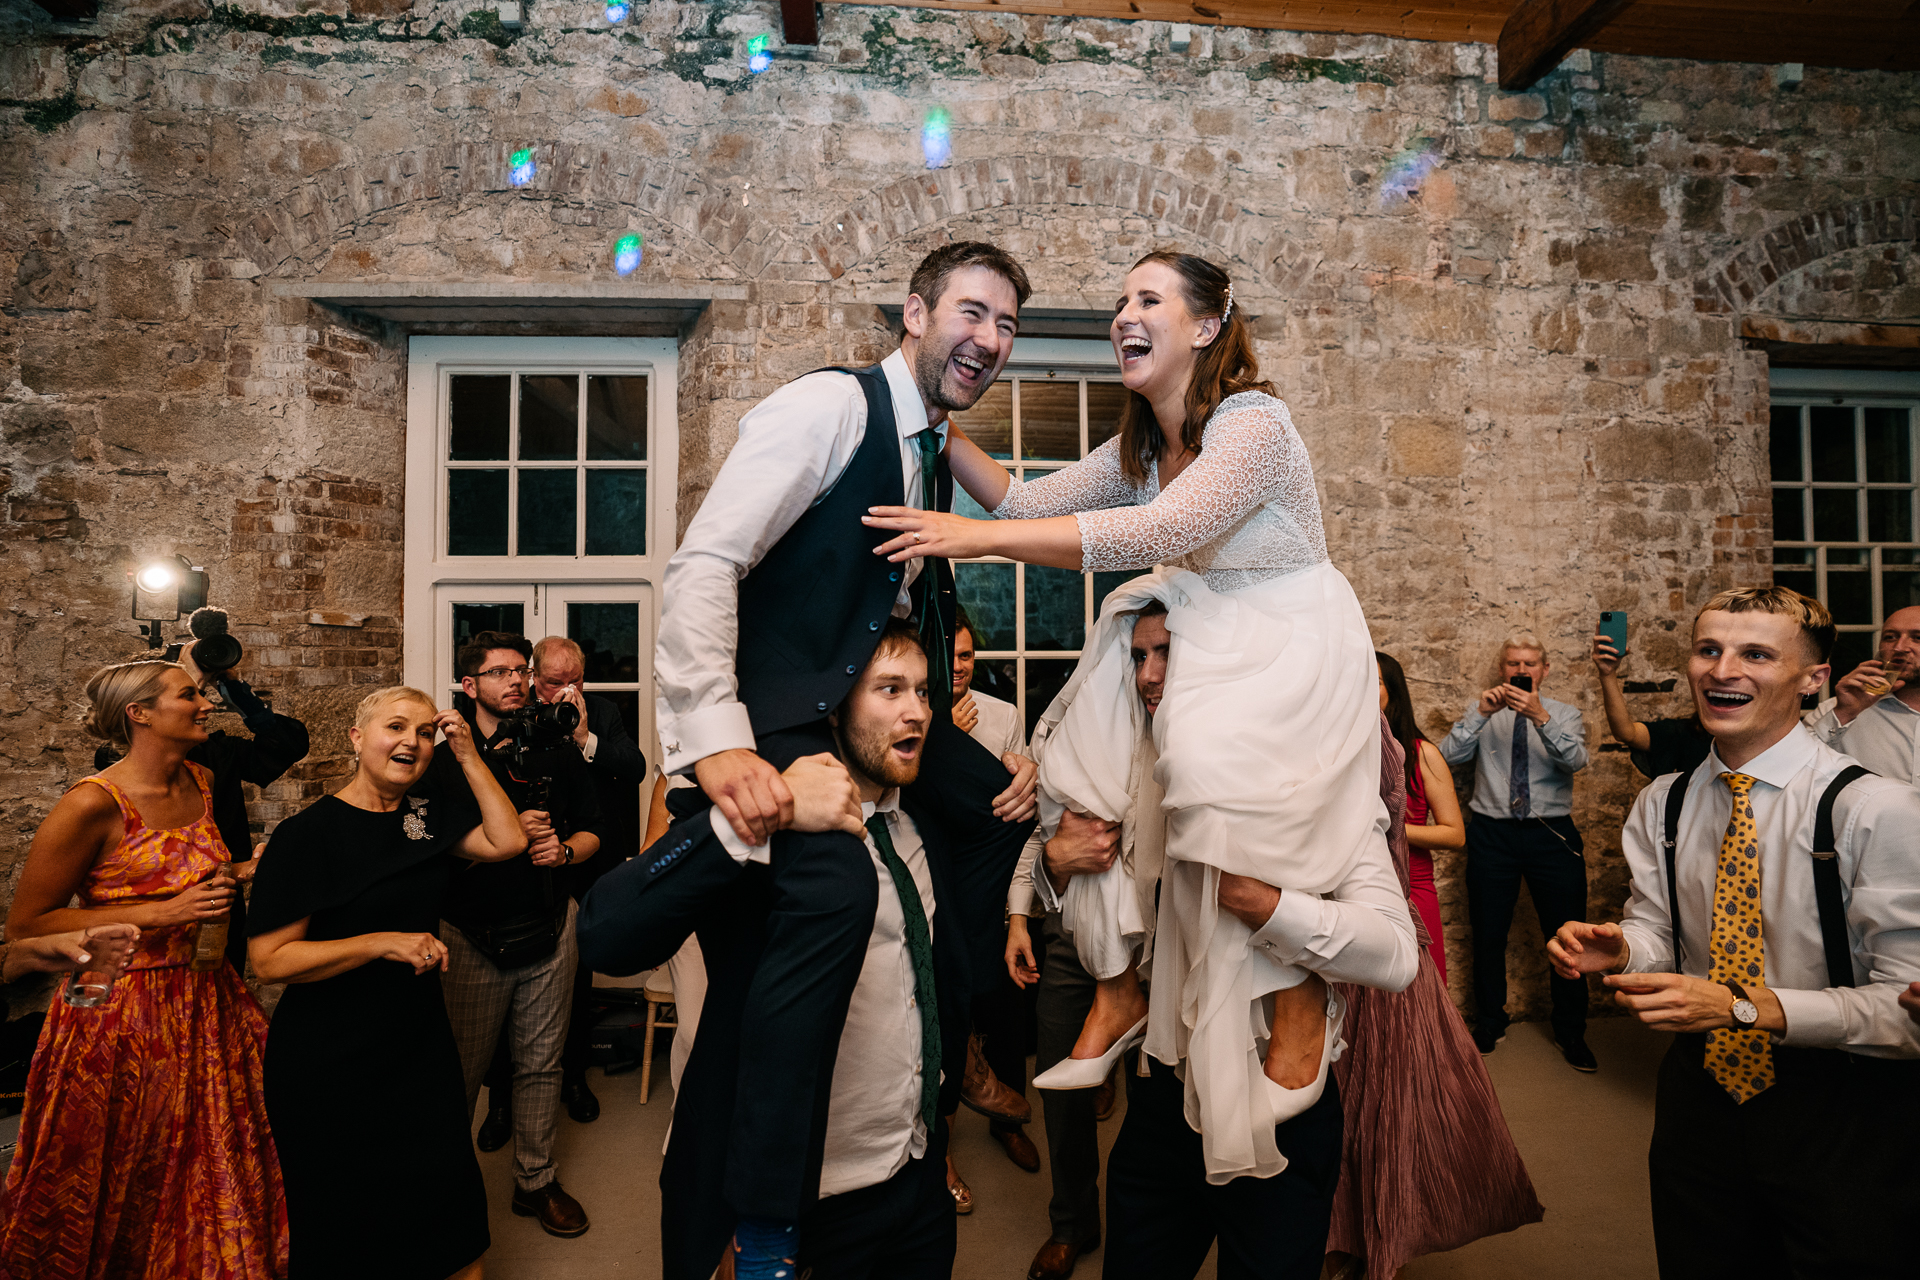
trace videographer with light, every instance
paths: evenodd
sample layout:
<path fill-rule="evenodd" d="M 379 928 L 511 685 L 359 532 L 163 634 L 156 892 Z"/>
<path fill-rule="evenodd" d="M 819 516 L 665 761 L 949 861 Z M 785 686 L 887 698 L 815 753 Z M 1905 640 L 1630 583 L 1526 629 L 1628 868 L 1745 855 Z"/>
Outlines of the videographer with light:
<path fill-rule="evenodd" d="M 528 857 L 464 867 L 455 875 L 443 913 L 450 966 L 444 980 L 448 1010 L 460 1050 L 470 1113 L 504 1024 L 512 1056 L 515 1171 L 514 1213 L 537 1218 L 549 1235 L 581 1236 L 590 1226 L 584 1210 L 559 1182 L 551 1153 L 560 1110 L 561 1062 L 577 959 L 574 914 L 563 869 L 591 859 L 600 849 L 601 808 L 586 764 L 573 742 L 576 711 L 571 705 L 537 706 L 528 695 L 532 644 L 517 633 L 481 632 L 460 649 L 455 660 L 463 691 L 454 706 L 470 721 L 486 761 L 517 810 L 529 842 Z M 436 759 L 429 771 L 452 767 L 448 756 Z"/>

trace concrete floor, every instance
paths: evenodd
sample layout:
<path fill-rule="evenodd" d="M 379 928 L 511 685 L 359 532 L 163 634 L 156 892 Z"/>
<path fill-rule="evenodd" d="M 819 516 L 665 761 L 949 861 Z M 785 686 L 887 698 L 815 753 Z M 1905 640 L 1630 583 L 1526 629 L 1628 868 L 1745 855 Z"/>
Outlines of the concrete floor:
<path fill-rule="evenodd" d="M 1544 1222 L 1449 1253 L 1417 1259 L 1400 1274 L 1407 1280 L 1529 1280 L 1563 1270 L 1576 1257 L 1583 1280 L 1645 1280 L 1656 1275 L 1647 1210 L 1645 1154 L 1651 1131 L 1653 1076 L 1666 1040 L 1624 1019 L 1594 1022 L 1588 1039 L 1602 1065 L 1598 1075 L 1583 1076 L 1564 1066 L 1544 1024 L 1516 1024 L 1488 1063 L 1512 1131 L 1548 1213 Z M 489 1189 L 494 1244 L 486 1260 L 487 1280 L 596 1280 L 610 1276 L 658 1277 L 659 1158 L 670 1114 L 663 1035 L 652 1099 L 640 1104 L 638 1072 L 590 1081 L 604 1107 L 601 1119 L 586 1127 L 563 1118 L 556 1151 L 563 1182 L 589 1212 L 593 1229 L 574 1241 L 548 1238 L 532 1219 L 511 1216 L 511 1149 L 479 1156 Z M 963 1110 L 957 1122 L 955 1157 L 976 1198 L 976 1212 L 960 1221 L 956 1280 L 1019 1280 L 1049 1233 L 1046 1207 L 1050 1189 L 1046 1171 L 1028 1175 L 1007 1161 L 981 1118 Z M 1124 1116 L 1124 1103 L 1102 1127 L 1103 1147 L 1111 1144 Z M 1098 1253 L 1085 1255 L 1076 1275 L 1097 1280 L 1100 1265 Z M 1031 1131 L 1046 1157 L 1036 1094 L 1036 1123 Z M 1200 1275 L 1214 1278 L 1211 1258 Z"/>

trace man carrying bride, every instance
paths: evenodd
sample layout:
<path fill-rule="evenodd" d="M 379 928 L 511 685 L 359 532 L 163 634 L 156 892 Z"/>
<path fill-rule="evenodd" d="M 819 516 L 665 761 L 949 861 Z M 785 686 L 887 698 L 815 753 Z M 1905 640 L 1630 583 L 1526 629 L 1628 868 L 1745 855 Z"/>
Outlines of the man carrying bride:
<path fill-rule="evenodd" d="M 1024 485 L 955 430 L 947 451 L 954 476 L 994 520 L 878 506 L 866 523 L 899 534 L 877 550 L 891 560 L 995 556 L 1083 571 L 1165 568 L 1172 649 L 1162 703 L 1152 722 L 1167 828 L 1150 1005 L 1131 970 L 1102 983 L 1073 1058 L 1096 1059 L 1143 1032 L 1153 1075 L 1135 1083 L 1123 1145 L 1160 1149 L 1154 1178 L 1186 1178 L 1177 1129 L 1186 1129 L 1202 1194 L 1220 1191 L 1261 1210 L 1247 1240 L 1223 1241 L 1223 1275 L 1316 1274 L 1325 1221 L 1307 1273 L 1268 1246 L 1297 1196 L 1282 1172 L 1338 1178 L 1339 1111 L 1282 1145 L 1281 1133 L 1325 1112 L 1327 1066 L 1338 1041 L 1340 1011 L 1326 978 L 1402 990 L 1416 973 L 1413 927 L 1384 848 L 1388 817 L 1378 794 L 1380 734 L 1371 640 L 1351 587 L 1329 561 L 1310 461 L 1284 405 L 1260 379 L 1245 318 L 1235 312 L 1227 273 L 1194 255 L 1156 251 L 1127 274 L 1111 330 L 1129 400 L 1117 436 L 1073 467 Z M 1148 1214 L 1122 1209 L 1122 1164 L 1117 1151 L 1111 1171 L 1109 1274 L 1188 1275 L 1201 1263 L 1164 1203 Z M 1124 792 L 1133 742 L 1112 734 L 1080 761 L 1089 778 Z"/>

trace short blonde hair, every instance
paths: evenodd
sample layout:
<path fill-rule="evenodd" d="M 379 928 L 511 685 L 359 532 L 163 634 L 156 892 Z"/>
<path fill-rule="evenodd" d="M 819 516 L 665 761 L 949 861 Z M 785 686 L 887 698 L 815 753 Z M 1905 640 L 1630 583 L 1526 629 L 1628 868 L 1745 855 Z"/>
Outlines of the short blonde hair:
<path fill-rule="evenodd" d="M 1788 587 L 1775 585 L 1762 588 L 1740 588 L 1721 591 L 1706 602 L 1696 615 L 1694 622 L 1696 631 L 1701 616 L 1710 611 L 1734 613 L 1761 612 L 1790 618 L 1797 624 L 1815 659 L 1816 664 L 1828 662 L 1837 634 L 1837 629 L 1827 608 L 1817 600 Z"/>
<path fill-rule="evenodd" d="M 581 668 L 583 675 L 586 662 L 584 652 L 580 645 L 568 637 L 558 635 L 545 637 L 534 645 L 531 654 L 531 665 L 536 673 L 540 671 L 544 659 L 557 650 L 569 657 Z"/>
<path fill-rule="evenodd" d="M 354 723 L 354 728 L 363 728 L 387 703 L 397 701 L 410 701 L 424 706 L 438 715 L 437 704 L 427 693 L 409 686 L 399 685 L 381 688 L 367 695 L 357 706 Z"/>
<path fill-rule="evenodd" d="M 157 659 L 145 659 L 103 667 L 89 681 L 85 690 L 91 706 L 84 726 L 90 734 L 125 750 L 130 747 L 131 722 L 126 709 L 135 704 L 151 709 L 163 690 L 165 674 L 170 671 L 187 672 L 180 664 Z"/>
<path fill-rule="evenodd" d="M 1533 651 L 1540 655 L 1543 665 L 1550 665 L 1546 648 L 1534 633 L 1522 627 L 1511 632 L 1494 654 L 1489 671 L 1489 684 L 1498 685 L 1504 682 L 1503 665 L 1509 652 L 1516 650 Z"/>

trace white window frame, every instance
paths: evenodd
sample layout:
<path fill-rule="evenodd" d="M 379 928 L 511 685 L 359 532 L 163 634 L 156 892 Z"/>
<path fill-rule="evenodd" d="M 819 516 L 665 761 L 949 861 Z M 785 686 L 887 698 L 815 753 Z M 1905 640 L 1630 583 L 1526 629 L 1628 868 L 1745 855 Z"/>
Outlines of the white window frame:
<path fill-rule="evenodd" d="M 1837 624 L 1838 632 L 1877 635 L 1885 616 L 1882 588 L 1883 549 L 1896 548 L 1920 550 L 1920 538 L 1908 541 L 1822 541 L 1814 538 L 1812 494 L 1817 489 L 1838 490 L 1853 489 L 1857 494 L 1859 532 L 1867 534 L 1866 493 L 1871 489 L 1908 489 L 1913 492 L 1914 519 L 1920 522 L 1920 373 L 1892 370 L 1804 368 L 1770 370 L 1770 407 L 1906 407 L 1909 411 L 1910 449 L 1915 481 L 1905 484 L 1870 483 L 1863 480 L 1830 482 L 1811 480 L 1810 416 L 1802 413 L 1800 429 L 1803 479 L 1775 482 L 1769 474 L 1770 491 L 1794 489 L 1801 490 L 1803 530 L 1810 536 L 1797 540 L 1774 539 L 1776 573 L 1780 566 L 1779 551 L 1812 551 L 1812 563 L 1788 567 L 1813 573 L 1818 600 L 1829 605 L 1829 552 L 1866 552 L 1865 567 L 1839 570 L 1848 573 L 1866 573 L 1870 583 L 1872 622 Z M 1856 434 L 1856 465 L 1864 469 L 1863 440 Z M 1856 413 L 1855 433 L 1864 430 Z M 1832 678 L 1837 681 L 1845 672 L 1836 668 Z"/>
<path fill-rule="evenodd" d="M 404 612 L 403 679 L 415 687 L 438 691 L 450 682 L 448 661 L 440 651 L 450 634 L 451 603 L 461 588 L 499 588 L 505 597 L 542 599 L 548 586 L 579 598 L 571 588 L 599 584 L 643 587 L 642 652 L 639 741 L 646 747 L 652 738 L 651 638 L 658 630 L 661 578 L 675 547 L 678 488 L 677 342 L 671 339 L 583 337 L 414 337 L 409 340 L 403 595 Z M 643 374 L 648 377 L 647 554 L 637 556 L 450 556 L 445 552 L 448 381 L 452 375 L 571 371 L 599 374 Z M 564 622 L 547 629 L 563 635 Z"/>
<path fill-rule="evenodd" d="M 1090 339 L 1017 338 L 1008 362 L 995 382 L 1020 378 L 1036 379 L 1051 370 L 1073 377 L 1118 382 L 1119 373 L 1110 341 Z M 1014 649 L 976 649 L 976 661 L 1077 660 L 1082 650 L 1030 649 L 1026 639 L 1025 580 L 1029 566 L 1003 557 L 989 556 L 954 563 L 1014 564 L 1015 642 Z M 1011 472 L 1050 472 L 1072 464 L 1048 465 L 1042 460 L 1026 461 L 1021 458 L 1018 427 L 1012 437 L 1012 459 L 1002 460 Z M 1017 703 L 1024 734 L 1028 710 L 1025 679 L 1016 680 Z M 1091 616 L 1093 601 L 1093 577 L 1083 572 L 1084 608 Z M 1083 396 L 1080 448 L 1083 458 L 1087 452 L 1088 427 Z M 1018 383 L 1013 390 L 1017 419 Z"/>

